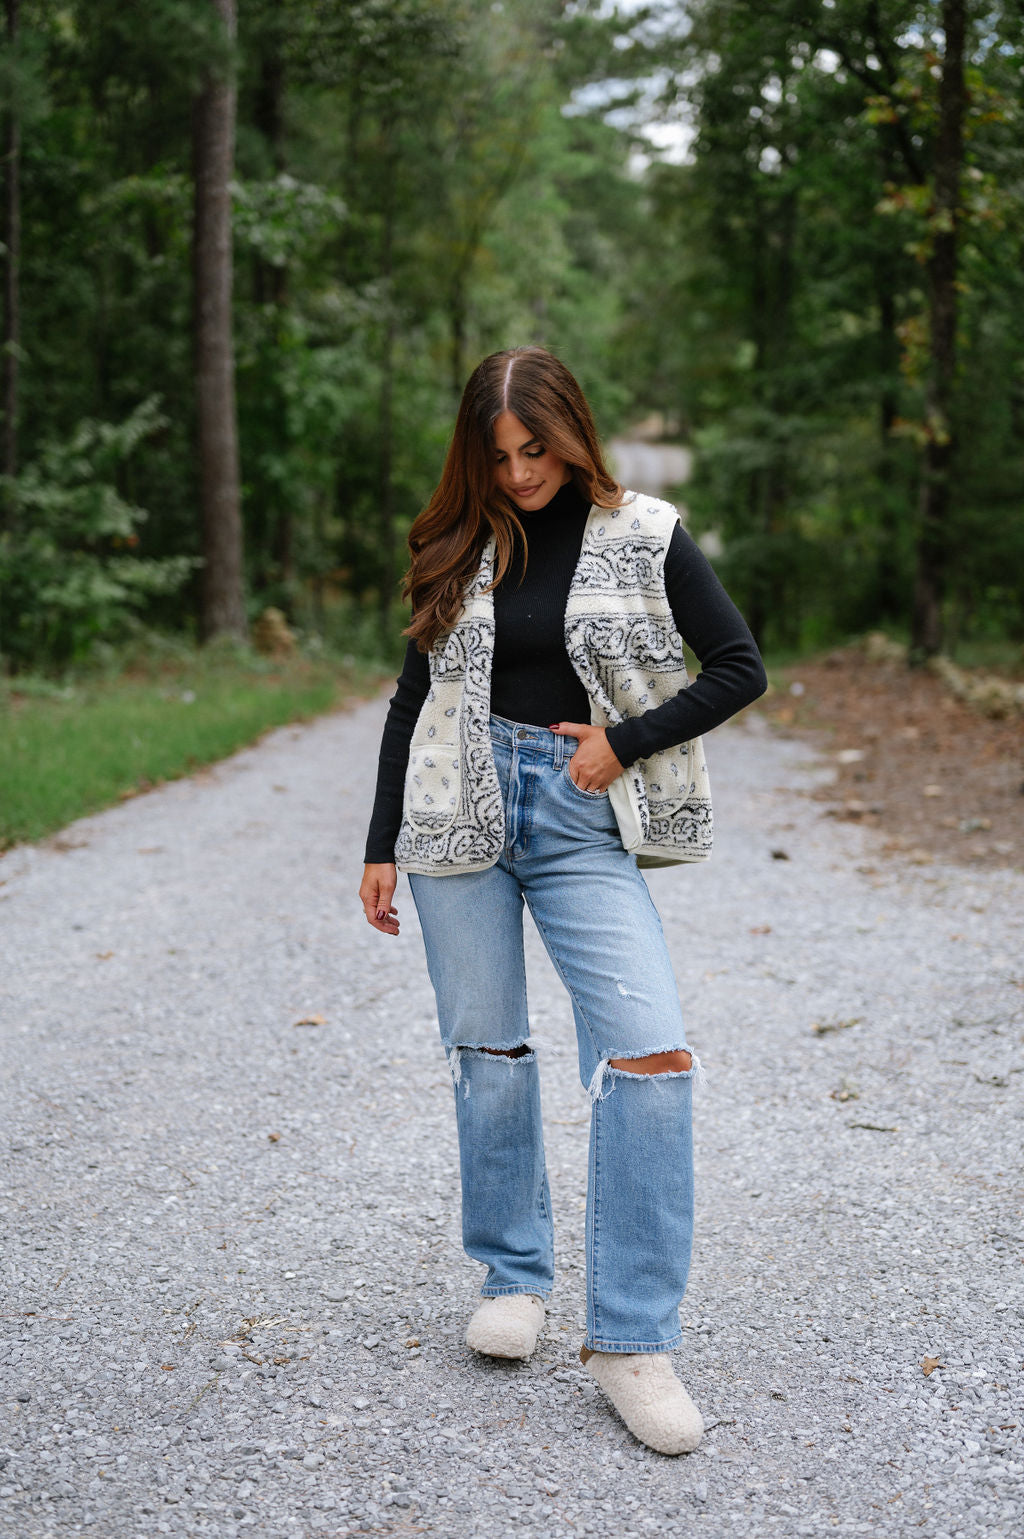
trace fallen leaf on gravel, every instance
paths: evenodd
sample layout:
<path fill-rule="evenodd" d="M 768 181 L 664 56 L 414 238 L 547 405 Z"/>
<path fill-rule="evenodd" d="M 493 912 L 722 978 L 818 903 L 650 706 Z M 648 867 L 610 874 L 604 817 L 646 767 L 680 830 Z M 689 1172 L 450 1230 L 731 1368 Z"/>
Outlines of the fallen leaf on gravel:
<path fill-rule="evenodd" d="M 320 1026 L 326 1024 L 326 1019 L 321 1013 L 314 1013 L 301 1018 L 294 1023 L 294 1027 L 313 1026 Z"/>
<path fill-rule="evenodd" d="M 162 1371 L 174 1371 L 177 1365 L 167 1364 L 161 1365 Z"/>
<path fill-rule="evenodd" d="M 817 1035 L 823 1035 L 842 1030 L 851 1028 L 860 1023 L 862 1017 L 856 1017 L 830 1022 L 815 1022 L 811 1024 L 811 1031 Z"/>
<path fill-rule="evenodd" d="M 852 1129 L 857 1129 L 887 1133 L 895 1133 L 899 1131 L 898 1127 L 857 1122 L 852 1122 L 847 1125 Z"/>
<path fill-rule="evenodd" d="M 921 1366 L 925 1376 L 930 1376 L 935 1369 L 945 1367 L 945 1365 L 938 1358 L 926 1356 L 923 1360 Z"/>
<path fill-rule="evenodd" d="M 95 954 L 98 960 L 106 960 L 111 959 L 114 955 L 114 951 L 109 951 Z"/>
<path fill-rule="evenodd" d="M 876 804 L 869 804 L 859 799 L 853 798 L 845 801 L 840 808 L 828 808 L 824 816 L 853 820 L 861 818 L 869 814 L 880 815 L 884 810 L 884 806 Z"/>
<path fill-rule="evenodd" d="M 751 928 L 749 933 L 753 935 L 759 935 L 771 933 L 771 925 L 760 925 Z"/>
<path fill-rule="evenodd" d="M 268 1140 L 273 1143 L 279 1142 L 281 1137 L 280 1133 L 275 1132 L 268 1134 Z"/>
<path fill-rule="evenodd" d="M 787 852 L 781 849 L 774 849 L 770 852 L 772 860 L 789 860 L 790 858 Z"/>
<path fill-rule="evenodd" d="M 406 1340 L 405 1345 L 408 1348 L 420 1347 L 421 1343 L 420 1338 L 412 1337 Z"/>

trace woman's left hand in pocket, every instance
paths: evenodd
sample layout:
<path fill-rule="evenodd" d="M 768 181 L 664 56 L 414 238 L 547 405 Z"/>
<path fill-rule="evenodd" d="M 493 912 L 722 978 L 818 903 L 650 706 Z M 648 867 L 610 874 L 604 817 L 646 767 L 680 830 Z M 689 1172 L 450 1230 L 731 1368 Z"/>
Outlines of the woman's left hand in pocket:
<path fill-rule="evenodd" d="M 624 768 L 609 745 L 605 728 L 583 723 L 561 722 L 553 725 L 549 729 L 557 735 L 571 736 L 578 740 L 578 748 L 569 763 L 569 774 L 579 789 L 596 794 L 606 791 L 610 784 L 623 773 Z"/>

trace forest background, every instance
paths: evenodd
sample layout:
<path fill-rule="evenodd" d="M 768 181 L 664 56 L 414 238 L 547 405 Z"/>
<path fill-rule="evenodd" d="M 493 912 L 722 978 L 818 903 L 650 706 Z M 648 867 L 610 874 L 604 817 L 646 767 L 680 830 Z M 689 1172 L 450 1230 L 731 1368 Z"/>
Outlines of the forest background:
<path fill-rule="evenodd" d="M 1024 14 L 1019 5 L 961 0 L 700 0 L 620 5 L 552 0 L 240 0 L 6 0 L 0 91 L 4 139 L 0 672 L 13 683 L 226 636 L 241 640 L 268 605 L 280 610 L 309 652 L 393 660 L 402 624 L 398 593 L 408 527 L 436 483 L 461 386 L 481 355 L 512 343 L 544 342 L 581 378 L 606 437 L 656 413 L 668 436 L 693 448 L 695 472 L 684 493 L 692 532 L 714 540 L 717 567 L 764 647 L 800 653 L 882 626 L 910 640 L 913 658 L 978 642 L 1018 648 L 1024 639 L 1024 133 Z"/>

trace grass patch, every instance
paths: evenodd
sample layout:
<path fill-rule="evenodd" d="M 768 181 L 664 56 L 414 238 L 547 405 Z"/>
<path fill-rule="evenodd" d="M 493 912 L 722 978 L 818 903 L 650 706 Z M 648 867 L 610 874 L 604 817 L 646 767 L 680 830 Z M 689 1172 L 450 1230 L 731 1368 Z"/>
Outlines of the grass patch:
<path fill-rule="evenodd" d="M 372 691 L 386 675 L 380 664 L 298 657 L 275 663 L 232 646 L 138 662 L 113 675 L 82 677 L 60 684 L 37 678 L 0 680 L 0 849 L 46 836 L 76 819 L 229 755 L 274 727 L 310 718 L 343 704 L 347 698 Z"/>

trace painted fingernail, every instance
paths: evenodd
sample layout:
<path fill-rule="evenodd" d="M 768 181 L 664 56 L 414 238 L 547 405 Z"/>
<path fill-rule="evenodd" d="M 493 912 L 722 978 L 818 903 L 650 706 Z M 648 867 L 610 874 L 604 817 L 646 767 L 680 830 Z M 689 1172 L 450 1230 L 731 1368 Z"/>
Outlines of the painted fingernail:
<path fill-rule="evenodd" d="M 377 921 L 385 921 L 386 915 L 384 911 L 378 909 L 376 915 Z"/>

